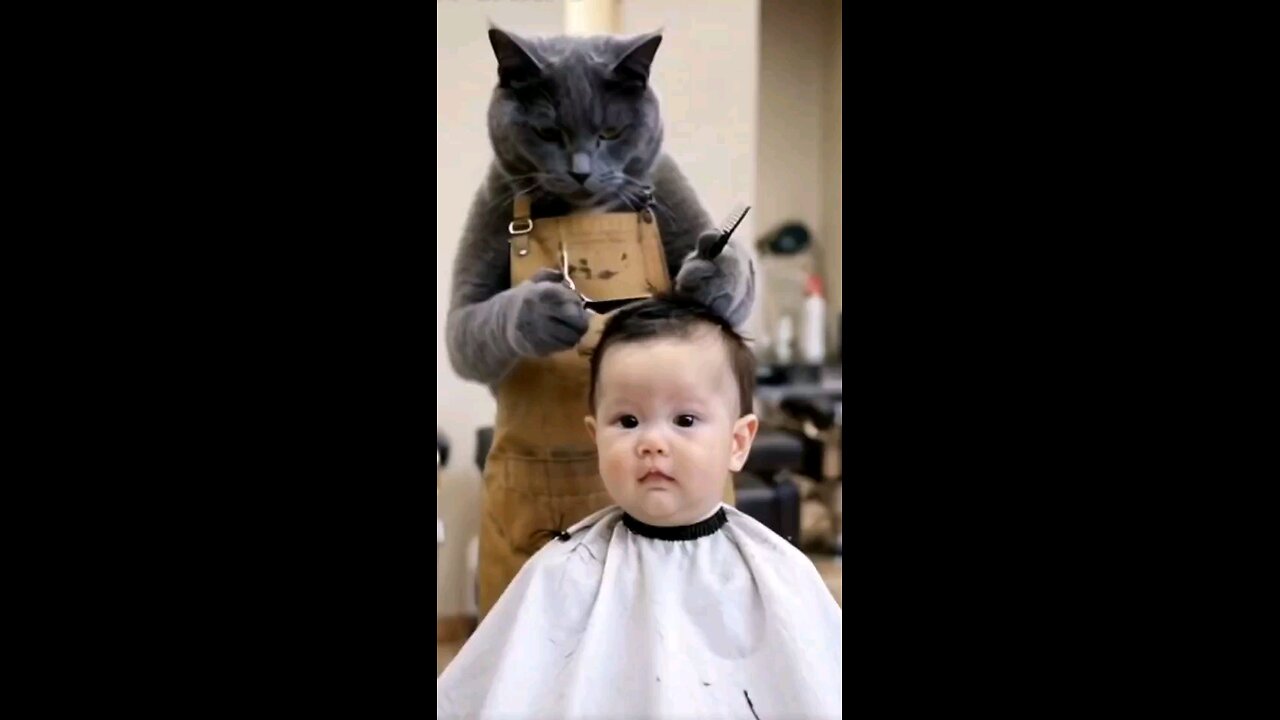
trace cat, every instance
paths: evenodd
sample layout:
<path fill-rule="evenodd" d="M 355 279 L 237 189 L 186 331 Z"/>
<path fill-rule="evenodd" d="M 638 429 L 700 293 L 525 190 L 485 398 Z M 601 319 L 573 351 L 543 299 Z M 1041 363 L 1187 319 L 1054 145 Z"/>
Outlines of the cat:
<path fill-rule="evenodd" d="M 675 291 L 694 297 L 738 327 L 747 319 L 755 294 L 754 268 L 747 254 L 732 241 L 714 261 L 698 258 L 696 248 L 715 239 L 712 221 L 673 159 L 662 151 L 663 127 L 658 99 L 649 83 L 650 68 L 663 37 L 659 32 L 635 37 L 553 37 L 528 39 L 491 27 L 488 35 L 498 63 L 498 79 L 488 110 L 488 129 L 494 157 L 471 206 L 453 268 L 453 288 L 445 338 L 451 363 L 460 376 L 494 387 L 522 357 L 540 357 L 573 347 L 587 330 L 588 320 L 579 295 L 557 281 L 560 274 L 547 270 L 511 288 L 508 225 L 512 218 L 512 201 L 519 192 L 532 197 L 534 218 L 582 212 L 639 211 L 651 197 Z"/>

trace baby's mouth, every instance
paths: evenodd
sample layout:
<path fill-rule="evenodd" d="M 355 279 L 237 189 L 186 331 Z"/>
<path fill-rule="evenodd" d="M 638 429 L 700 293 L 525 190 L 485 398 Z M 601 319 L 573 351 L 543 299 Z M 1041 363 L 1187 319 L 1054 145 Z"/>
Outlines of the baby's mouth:
<path fill-rule="evenodd" d="M 650 470 L 638 479 L 642 483 L 653 482 L 675 482 L 674 478 L 662 472 L 655 469 L 656 470 Z"/>

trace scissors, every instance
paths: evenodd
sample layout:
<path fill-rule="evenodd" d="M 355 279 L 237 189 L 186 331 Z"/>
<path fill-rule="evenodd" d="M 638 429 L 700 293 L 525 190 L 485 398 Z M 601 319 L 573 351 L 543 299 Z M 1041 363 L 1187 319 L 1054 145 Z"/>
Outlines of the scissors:
<path fill-rule="evenodd" d="M 567 245 L 560 243 L 560 271 L 562 275 L 562 284 L 577 294 L 581 300 L 585 309 L 598 314 L 605 314 L 623 306 L 644 298 L 626 298 L 611 300 L 593 300 L 586 297 L 582 292 L 578 290 L 570 274 L 569 253 Z"/>

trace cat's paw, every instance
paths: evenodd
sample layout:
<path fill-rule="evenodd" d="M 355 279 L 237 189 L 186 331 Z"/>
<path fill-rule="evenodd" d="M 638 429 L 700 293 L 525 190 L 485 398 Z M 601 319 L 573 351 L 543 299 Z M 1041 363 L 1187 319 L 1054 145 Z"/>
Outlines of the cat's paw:
<path fill-rule="evenodd" d="M 709 260 L 704 258 L 705 253 L 696 250 L 686 258 L 677 275 L 675 282 L 676 292 L 696 299 L 735 326 L 739 326 L 748 316 L 754 297 L 754 266 L 741 250 L 731 243 L 716 257 Z M 720 230 L 709 230 L 698 238 L 698 248 L 702 249 L 714 243 L 720 234 Z"/>
<path fill-rule="evenodd" d="M 512 289 L 517 297 L 515 310 L 512 314 L 508 332 L 517 351 L 526 356 L 543 356 L 574 347 L 588 329 L 588 317 L 580 296 L 560 283 L 561 274 L 554 271 L 541 271 L 531 279 Z"/>

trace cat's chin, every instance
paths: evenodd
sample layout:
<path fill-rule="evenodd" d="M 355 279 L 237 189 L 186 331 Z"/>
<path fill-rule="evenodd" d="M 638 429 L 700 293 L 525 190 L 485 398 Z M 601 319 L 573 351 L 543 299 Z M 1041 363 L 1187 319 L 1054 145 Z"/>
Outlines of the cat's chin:
<path fill-rule="evenodd" d="M 625 207 L 618 201 L 614 201 L 597 199 L 593 202 L 589 198 L 583 201 L 579 202 L 568 201 L 574 213 L 583 214 L 612 212 L 629 210 L 629 208 Z"/>
<path fill-rule="evenodd" d="M 608 198 L 601 199 L 599 195 L 588 191 L 582 191 L 563 195 L 559 195 L 562 199 L 576 210 L 587 210 L 608 205 Z"/>

